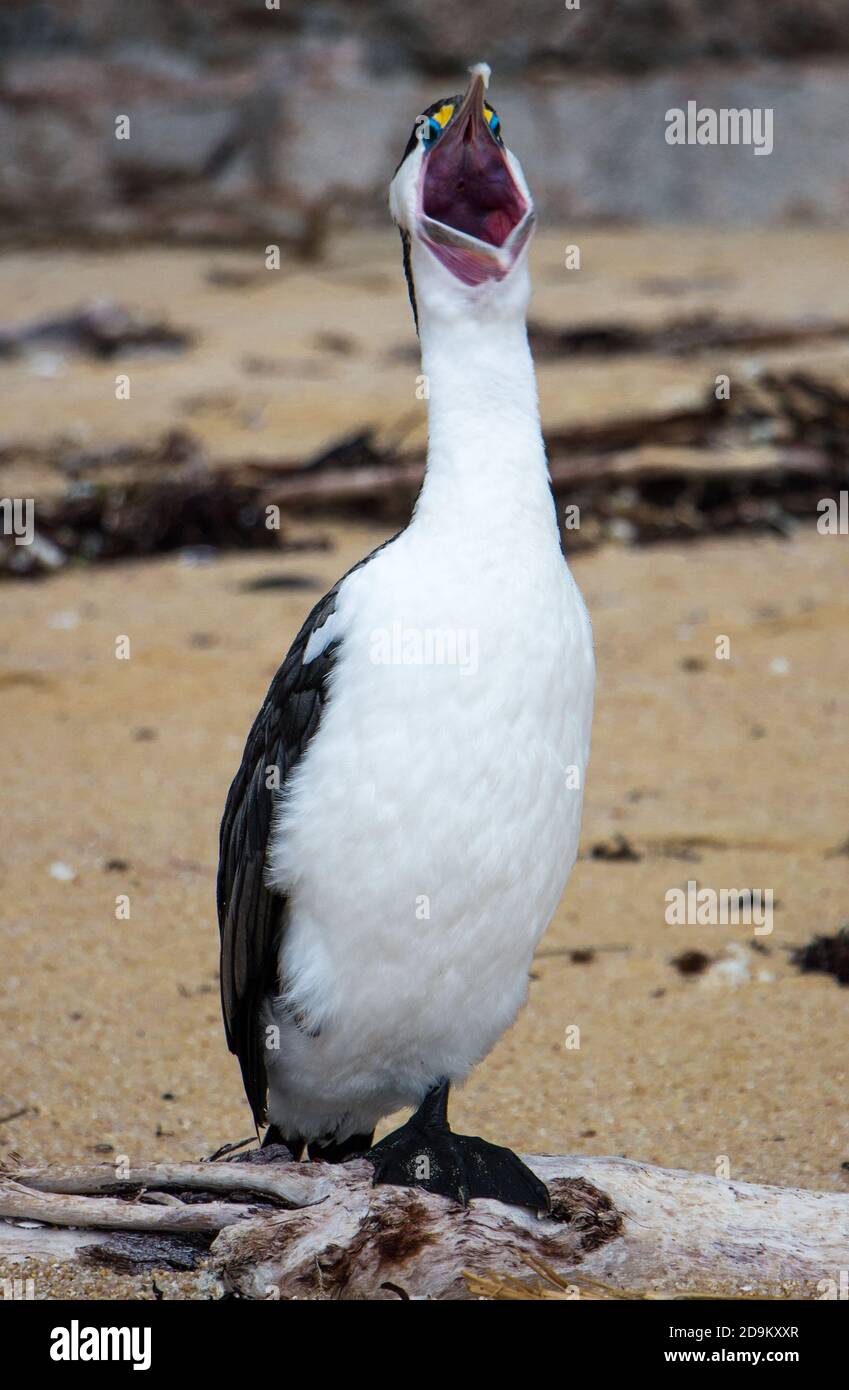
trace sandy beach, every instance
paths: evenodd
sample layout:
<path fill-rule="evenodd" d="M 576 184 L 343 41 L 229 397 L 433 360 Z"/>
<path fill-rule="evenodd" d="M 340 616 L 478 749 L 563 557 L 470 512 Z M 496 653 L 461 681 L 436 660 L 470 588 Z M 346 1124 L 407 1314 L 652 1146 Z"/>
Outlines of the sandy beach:
<path fill-rule="evenodd" d="M 574 570 L 593 618 L 598 667 L 597 705 L 580 859 L 536 960 L 524 1014 L 453 1100 L 454 1126 L 526 1152 L 613 1154 L 709 1173 L 724 1165 L 734 1179 L 848 1191 L 849 1129 L 845 1111 L 849 993 L 828 975 L 800 974 L 789 952 L 847 922 L 849 679 L 846 537 L 819 535 L 813 519 L 786 537 L 759 534 L 643 548 L 609 543 L 575 557 Z M 169 555 L 123 564 L 75 564 L 41 581 L 3 583 L 0 695 L 4 746 L 0 1148 L 29 1162 L 194 1159 L 252 1133 L 235 1060 L 227 1053 L 219 1014 L 214 883 L 219 815 L 248 728 L 268 683 L 309 607 L 346 568 L 389 534 L 375 523 L 300 518 L 287 533 L 304 548 L 256 554 Z M 63 485 L 49 457 L 69 437 L 88 447 L 191 425 L 220 464 L 237 457 L 301 459 L 359 424 L 414 440 L 423 427 L 412 390 L 412 341 L 391 237 L 336 248 L 328 267 L 233 291 L 209 282 L 209 267 L 247 258 L 134 251 L 130 257 L 8 257 L 0 272 L 10 322 L 131 284 L 131 298 L 198 333 L 198 346 L 187 357 L 138 359 L 130 403 L 108 391 L 118 367 L 66 357 L 4 365 L 5 492 L 48 497 Z M 628 241 L 610 232 L 599 237 L 598 290 L 545 291 L 548 318 L 594 313 L 645 311 L 649 293 L 634 287 L 660 269 L 688 280 L 727 272 L 743 244 L 690 233 L 671 256 L 663 239 L 647 234 L 635 266 Z M 775 300 L 777 256 L 758 287 L 725 288 L 722 313 L 849 312 L 849 287 L 834 278 L 836 242 L 824 234 L 819 258 Z M 693 879 L 701 887 L 773 890 L 773 931 L 757 935 L 746 925 L 668 925 L 665 894 Z M 594 363 L 540 372 L 545 423 L 591 413 L 626 380 L 626 364 Z M 719 369 L 716 362 L 634 359 L 618 402 L 687 398 Z M 537 251 L 538 281 L 551 283 L 563 238 L 547 237 Z M 710 957 L 701 972 L 685 975 L 672 961 L 693 950 Z M 258 381 L 243 362 L 272 355 L 276 366 Z M 173 1293 L 193 1291 L 192 1277 L 165 1276 Z M 687 307 L 714 294 L 709 286 L 685 294 Z M 364 332 L 364 304 L 375 306 L 375 333 Z M 730 660 L 716 659 L 718 636 L 730 638 Z M 130 659 L 116 659 L 118 637 L 130 637 Z M 321 340 L 330 325 L 347 347 Z"/>

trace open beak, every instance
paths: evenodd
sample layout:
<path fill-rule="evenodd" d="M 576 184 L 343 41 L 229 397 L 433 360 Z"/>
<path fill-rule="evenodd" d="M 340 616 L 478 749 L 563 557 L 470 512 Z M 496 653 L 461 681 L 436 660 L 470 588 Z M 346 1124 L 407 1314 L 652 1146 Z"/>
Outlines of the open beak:
<path fill-rule="evenodd" d="M 484 109 L 488 70 L 481 64 L 472 70 L 473 76 L 463 100 L 446 129 L 423 162 L 419 194 L 418 232 L 439 260 L 462 282 L 469 285 L 505 278 L 532 233 L 536 214 L 512 176 L 503 148 L 490 129 Z"/>

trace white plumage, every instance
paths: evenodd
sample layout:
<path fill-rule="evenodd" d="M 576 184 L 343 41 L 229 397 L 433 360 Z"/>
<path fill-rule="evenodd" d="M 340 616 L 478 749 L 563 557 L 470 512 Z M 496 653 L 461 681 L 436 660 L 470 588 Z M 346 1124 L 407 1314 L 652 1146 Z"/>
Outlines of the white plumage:
<path fill-rule="evenodd" d="M 285 1031 L 270 1067 L 270 1119 L 308 1137 L 345 1139 L 403 1105 L 417 1105 L 438 1077 L 462 1080 L 512 1022 L 525 999 L 531 955 L 556 907 L 576 855 L 589 744 L 594 673 L 590 624 L 583 601 L 562 555 L 539 423 L 534 376 L 525 330 L 523 284 L 496 285 L 462 313 L 455 313 L 458 285 L 423 249 L 414 263 L 425 375 L 430 387 L 428 473 L 413 521 L 402 535 L 344 581 L 328 625 L 341 644 L 321 725 L 283 796 L 270 846 L 268 882 L 289 895 L 290 911 L 281 951 L 281 977 L 287 981 L 287 1007 L 272 1012 Z M 477 633 L 477 666 L 377 664 L 375 634 L 403 630 Z M 524 262 L 510 277 L 527 282 Z"/>

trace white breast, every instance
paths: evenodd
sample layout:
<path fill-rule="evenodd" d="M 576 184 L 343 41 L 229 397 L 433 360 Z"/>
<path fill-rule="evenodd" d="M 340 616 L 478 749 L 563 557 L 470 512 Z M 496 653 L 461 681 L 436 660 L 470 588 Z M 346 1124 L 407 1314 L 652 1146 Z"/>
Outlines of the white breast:
<path fill-rule="evenodd" d="M 556 906 L 576 854 L 589 741 L 594 672 L 589 617 L 554 539 L 546 534 L 522 550 L 438 540 L 415 525 L 342 585 L 332 633 L 342 641 L 323 721 L 285 793 L 269 853 L 269 881 L 289 896 L 290 914 L 280 958 L 289 1012 L 277 1005 L 268 1016 L 283 1025 L 279 1054 L 272 1054 L 270 1113 L 312 1138 L 334 1131 L 340 1140 L 403 1104 L 416 1104 L 436 1078 L 462 1079 L 512 1021 L 525 997 L 531 955 Z"/>

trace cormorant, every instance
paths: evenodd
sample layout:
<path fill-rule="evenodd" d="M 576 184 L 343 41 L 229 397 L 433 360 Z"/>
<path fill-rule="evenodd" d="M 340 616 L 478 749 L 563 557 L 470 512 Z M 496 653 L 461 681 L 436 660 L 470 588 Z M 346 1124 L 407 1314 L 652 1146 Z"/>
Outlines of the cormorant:
<path fill-rule="evenodd" d="M 272 682 L 229 792 L 221 828 L 218 887 L 223 1010 L 229 1047 L 237 1054 L 256 1123 L 271 1122 L 266 1139 L 332 1162 L 360 1152 L 374 1163 L 375 1181 L 415 1185 L 459 1199 L 492 1197 L 537 1210 L 548 1207 L 547 1189 L 511 1151 L 449 1130 L 446 1112 L 449 1084 L 462 1081 L 512 1023 L 525 1000 L 533 950 L 554 913 L 577 852 L 592 710 L 594 664 L 589 616 L 563 556 L 544 449 L 526 320 L 530 283 L 526 254 L 536 215 L 522 169 L 504 143 L 499 116 L 487 100 L 489 68 L 479 64 L 465 94 L 437 101 L 418 119 L 390 188 L 390 209 L 400 231 L 428 395 L 429 433 L 426 475 L 409 526 L 348 572 L 312 610 Z M 400 1129 L 373 1145 L 377 1121 L 405 1105 L 416 1111 Z"/>

